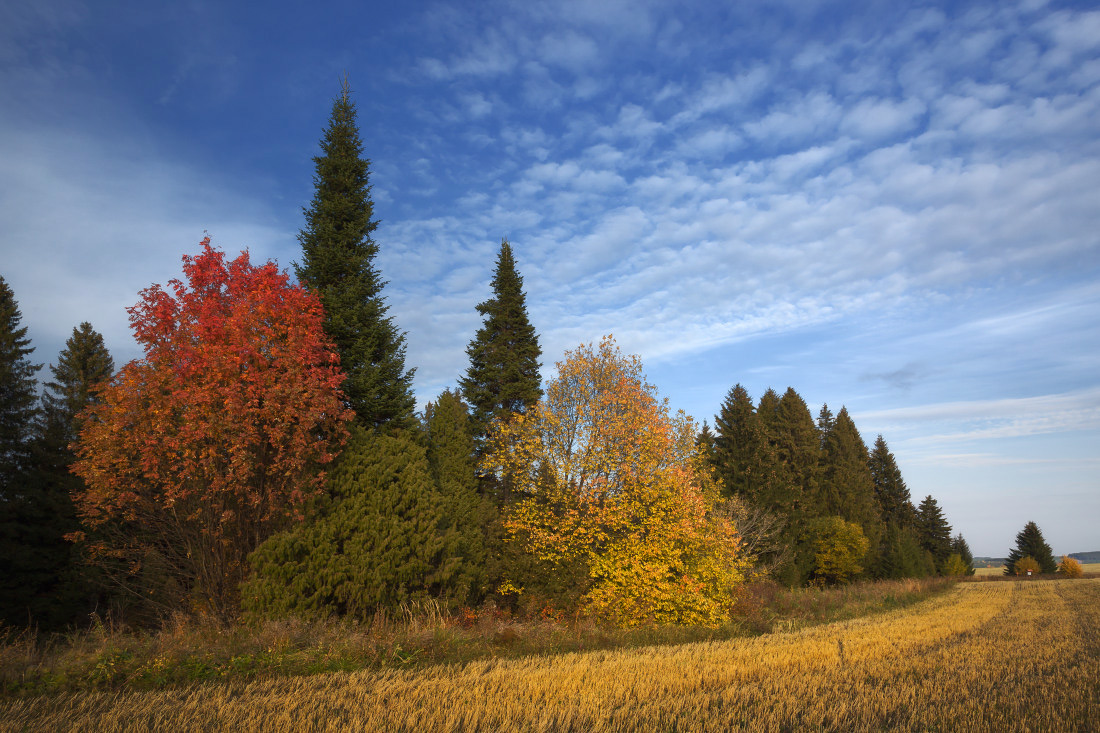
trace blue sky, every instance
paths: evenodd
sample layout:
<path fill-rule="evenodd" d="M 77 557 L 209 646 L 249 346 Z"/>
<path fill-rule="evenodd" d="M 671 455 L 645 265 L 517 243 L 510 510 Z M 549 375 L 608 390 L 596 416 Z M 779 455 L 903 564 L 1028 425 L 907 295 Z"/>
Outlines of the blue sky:
<path fill-rule="evenodd" d="M 711 422 L 728 389 L 741 382 L 753 396 L 793 386 L 812 408 L 847 406 L 868 445 L 883 433 L 917 502 L 931 493 L 977 555 L 1004 555 L 1027 520 L 1037 521 L 1056 553 L 1100 549 L 1100 13 L 1088 4 L 1025 2 L 922 3 L 576 1 L 456 4 L 327 2 L 299 4 L 76 2 L 0 4 L 0 272 L 16 293 L 39 362 L 52 362 L 74 326 L 87 319 L 104 335 L 119 364 L 137 356 L 125 313 L 143 287 L 172 279 L 207 230 L 218 247 L 289 265 L 300 256 L 296 236 L 312 190 L 312 159 L 344 71 L 350 78 L 372 174 L 380 258 L 391 315 L 406 334 L 419 400 L 429 400 L 459 378 L 502 236 L 513 243 L 549 375 L 564 350 L 613 332 L 623 349 L 641 355 L 650 377 L 674 407 Z"/>

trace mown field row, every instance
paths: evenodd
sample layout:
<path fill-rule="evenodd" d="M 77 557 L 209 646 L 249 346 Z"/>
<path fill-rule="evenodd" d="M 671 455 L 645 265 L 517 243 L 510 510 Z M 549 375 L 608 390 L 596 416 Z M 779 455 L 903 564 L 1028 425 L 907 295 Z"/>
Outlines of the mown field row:
<path fill-rule="evenodd" d="M 6 730 L 336 731 L 613 731 L 646 730 L 707 731 L 735 730 L 1070 731 L 1096 730 L 1100 703 L 1100 580 L 961 583 L 948 593 L 902 610 L 855 620 L 741 640 L 437 666 L 421 670 L 343 673 L 145 692 L 82 692 L 0 700 L 0 722 Z"/>
<path fill-rule="evenodd" d="M 975 569 L 975 575 L 981 577 L 990 577 L 1003 576 L 1004 572 L 1004 565 L 995 567 L 981 567 Z M 1082 563 L 1082 569 L 1084 573 L 1089 575 L 1094 574 L 1100 574 L 1100 563 Z"/>

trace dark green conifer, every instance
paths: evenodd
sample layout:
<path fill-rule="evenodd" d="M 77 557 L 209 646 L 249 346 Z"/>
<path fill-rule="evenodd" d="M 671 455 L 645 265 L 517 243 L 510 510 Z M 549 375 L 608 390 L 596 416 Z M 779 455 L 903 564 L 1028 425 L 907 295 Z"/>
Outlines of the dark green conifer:
<path fill-rule="evenodd" d="M 716 463 L 715 435 L 711 430 L 707 421 L 705 420 L 696 438 L 696 446 L 707 466 L 715 467 Z"/>
<path fill-rule="evenodd" d="M 325 311 L 324 330 L 335 343 L 347 378 L 341 389 L 357 417 L 357 423 L 369 428 L 413 426 L 415 404 L 411 386 L 414 369 L 405 371 L 405 338 L 387 314 L 388 308 L 382 293 L 385 282 L 373 264 L 379 248 L 371 236 L 378 224 L 374 219 L 369 180 L 369 160 L 364 158 L 356 118 L 356 110 L 345 78 L 321 142 L 322 155 L 315 157 L 315 194 L 309 207 L 304 209 L 306 225 L 298 236 L 303 250 L 302 262 L 295 267 L 299 281 L 318 293 Z"/>
<path fill-rule="evenodd" d="M 804 400 L 793 388 L 788 388 L 780 400 L 776 413 L 778 430 L 771 431 L 770 437 L 778 449 L 780 459 L 788 468 L 788 484 L 793 492 L 788 503 L 794 512 L 806 518 L 825 516 L 820 495 L 821 455 L 819 438 L 813 418 Z"/>
<path fill-rule="evenodd" d="M 47 383 L 43 397 L 37 436 L 32 451 L 32 469 L 29 473 L 25 493 L 14 505 L 21 552 L 8 558 L 10 565 L 7 575 L 13 587 L 3 594 L 10 605 L 18 606 L 17 616 L 24 623 L 30 618 L 39 629 L 57 629 L 81 621 L 84 614 L 90 611 L 97 595 L 92 570 L 82 562 L 77 548 L 63 537 L 81 528 L 71 496 L 84 488 L 83 481 L 69 470 L 74 458 L 69 446 L 79 433 L 79 413 L 94 400 L 94 388 L 111 377 L 115 365 L 100 335 L 86 321 L 73 331 L 55 365 L 50 367 L 54 380 Z"/>
<path fill-rule="evenodd" d="M 874 574 L 878 577 L 894 579 L 924 577 L 934 574 L 936 570 L 932 556 L 922 548 L 915 529 L 911 526 L 888 524 L 886 528 L 879 562 Z"/>
<path fill-rule="evenodd" d="M 913 527 L 915 523 L 915 509 L 912 504 L 909 491 L 894 457 L 883 438 L 879 435 L 872 450 L 870 458 L 870 467 L 875 489 L 875 494 L 883 521 L 888 525 Z"/>
<path fill-rule="evenodd" d="M 870 455 L 869 465 L 874 485 L 874 494 L 884 528 L 883 540 L 880 546 L 880 562 L 872 569 L 876 576 L 885 578 L 916 577 L 932 574 L 935 570 L 932 558 L 921 546 L 916 527 L 916 510 L 911 501 L 910 494 L 894 457 L 883 438 L 879 434 Z"/>
<path fill-rule="evenodd" d="M 823 438 L 821 492 L 823 512 L 826 516 L 837 515 L 860 526 L 869 543 L 871 559 L 877 555 L 883 533 L 883 524 L 879 508 L 875 498 L 875 486 L 869 464 L 869 452 L 846 408 L 842 408 L 835 416 L 820 420 L 818 424 Z M 822 408 L 823 418 L 828 408 Z"/>
<path fill-rule="evenodd" d="M 539 357 L 541 353 L 537 335 L 528 318 L 522 278 L 517 271 L 511 247 L 507 240 L 502 240 L 492 281 L 493 297 L 475 306 L 484 323 L 466 349 L 470 364 L 460 384 L 464 396 L 471 408 L 471 419 L 476 448 L 481 449 L 489 424 L 496 418 L 509 413 L 524 413 L 542 397 Z"/>
<path fill-rule="evenodd" d="M 1057 564 L 1053 556 L 1052 550 L 1043 537 L 1041 531 L 1035 522 L 1029 521 L 1016 537 L 1016 547 L 1011 550 L 1005 564 L 1004 575 L 1012 575 L 1016 573 L 1015 563 L 1026 557 L 1031 557 L 1039 564 L 1041 573 L 1054 573 L 1057 569 Z"/>
<path fill-rule="evenodd" d="M 754 502 L 759 500 L 764 484 L 761 471 L 765 440 L 750 396 L 742 384 L 736 384 L 728 393 L 720 408 L 719 414 L 715 416 L 714 463 L 717 478 L 728 493 Z"/>
<path fill-rule="evenodd" d="M 951 553 L 951 527 L 935 499 L 930 495 L 924 498 L 917 509 L 916 520 L 917 534 L 922 548 L 931 554 L 938 570 L 942 571 L 944 564 Z"/>
<path fill-rule="evenodd" d="M 975 573 L 973 556 L 968 544 L 960 532 L 952 539 L 951 548 L 951 553 L 958 554 L 968 569 L 966 575 L 974 575 Z"/>
<path fill-rule="evenodd" d="M 54 380 L 47 383 L 42 402 L 42 433 L 49 439 L 65 449 L 75 440 L 81 427 L 78 414 L 95 399 L 94 388 L 107 381 L 114 373 L 114 362 L 100 334 L 87 322 L 82 322 L 73 332 L 59 356 L 57 365 L 49 366 Z"/>
<path fill-rule="evenodd" d="M 335 615 L 366 619 L 379 610 L 394 610 L 401 604 L 434 595 L 450 581 L 455 567 L 444 552 L 447 541 L 441 532 L 442 514 L 425 452 L 410 433 L 403 431 L 381 434 L 356 427 L 327 484 L 332 498 L 318 507 L 313 517 L 297 527 L 269 538 L 249 558 L 252 574 L 242 587 L 242 604 L 246 611 L 257 616 L 320 618 Z"/>
<path fill-rule="evenodd" d="M 778 410 L 780 401 L 780 397 L 774 389 L 769 387 L 763 394 L 758 402 L 756 413 L 762 425 L 769 428 L 776 423 Z"/>
<path fill-rule="evenodd" d="M 790 585 L 801 584 L 809 578 L 813 568 L 815 553 L 814 545 L 815 537 L 810 527 L 811 520 L 823 516 L 820 498 L 820 441 L 813 418 L 805 402 L 792 387 L 780 398 L 771 388 L 763 395 L 757 409 L 757 416 L 767 448 L 758 454 L 764 479 L 756 488 L 755 506 L 785 517 L 785 539 L 794 559 L 787 567 L 778 569 L 778 578 Z"/>
<path fill-rule="evenodd" d="M 30 362 L 28 357 L 34 350 L 26 336 L 27 327 L 20 327 L 22 316 L 13 292 L 4 279 L 0 276 L 0 501 L 12 500 L 20 494 L 29 468 L 37 414 L 36 404 L 37 400 L 35 375 L 41 367 Z"/>
<path fill-rule="evenodd" d="M 779 415 L 780 397 L 772 388 L 768 388 L 761 397 L 756 408 L 756 427 L 758 434 L 754 461 L 755 465 L 749 471 L 756 474 L 749 482 L 751 502 L 758 507 L 788 517 L 792 508 L 792 502 L 795 496 L 788 467 L 780 456 L 780 442 L 778 437 L 782 430 Z"/>
<path fill-rule="evenodd" d="M 483 595 L 486 577 L 486 525 L 490 518 L 489 502 L 479 494 L 473 438 L 469 430 L 468 410 L 457 391 L 445 390 L 434 403 L 429 403 L 425 408 L 424 427 L 428 443 L 428 463 L 439 495 L 442 516 L 441 529 L 449 541 L 446 553 L 457 562 L 451 585 L 446 594 L 461 604 L 477 604 Z"/>
<path fill-rule="evenodd" d="M 37 417 L 35 375 L 41 366 L 32 364 L 28 357 L 34 351 L 27 336 L 27 328 L 20 326 L 22 316 L 13 292 L 0 276 L 0 621 L 13 625 L 33 623 L 38 609 L 35 599 L 38 587 L 49 580 L 49 567 L 41 568 L 41 558 L 28 554 L 28 549 L 39 542 L 39 535 L 52 519 L 44 513 L 34 473 L 34 448 Z"/>
<path fill-rule="evenodd" d="M 826 403 L 823 404 L 818 416 L 817 425 L 822 449 L 826 447 L 827 437 L 832 430 L 835 424 L 835 417 Z"/>

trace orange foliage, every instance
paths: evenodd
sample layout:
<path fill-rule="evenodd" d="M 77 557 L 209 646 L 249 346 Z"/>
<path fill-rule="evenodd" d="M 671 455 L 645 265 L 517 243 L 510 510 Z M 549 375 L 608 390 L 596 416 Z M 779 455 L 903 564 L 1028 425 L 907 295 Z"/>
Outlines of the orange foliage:
<path fill-rule="evenodd" d="M 1058 572 L 1069 578 L 1078 578 L 1083 577 L 1084 572 L 1081 563 L 1074 558 L 1067 555 L 1063 556 L 1058 568 Z"/>
<path fill-rule="evenodd" d="M 156 284 L 141 292 L 141 302 L 129 309 L 131 324 L 146 356 L 129 363 L 101 390 L 100 401 L 83 414 L 84 429 L 74 447 L 78 458 L 72 470 L 84 478 L 88 490 L 74 498 L 86 527 L 124 527 L 112 534 L 97 533 L 96 550 L 129 560 L 131 572 L 153 551 L 200 596 L 199 605 L 216 614 L 231 612 L 246 555 L 274 531 L 299 514 L 305 501 L 322 490 L 324 475 L 317 467 L 329 462 L 347 434 L 344 422 L 351 417 L 336 391 L 343 379 L 335 352 L 322 333 L 322 309 L 316 296 L 290 282 L 274 263 L 252 266 L 246 252 L 230 262 L 204 238 L 200 255 L 183 257 L 186 282 L 171 280 L 167 291 Z"/>
<path fill-rule="evenodd" d="M 655 388 L 646 382 L 637 356 L 623 356 L 609 336 L 597 347 L 581 346 L 558 364 L 558 376 L 547 385 L 545 397 L 534 409 L 493 426 L 484 468 L 498 474 L 522 498 L 511 507 L 504 523 L 512 539 L 550 565 L 581 567 L 589 582 L 581 601 L 588 611 L 623 624 L 656 623 L 716 624 L 727 618 L 729 604 L 744 571 L 739 539 L 731 523 L 712 511 L 717 495 L 709 489 L 696 451 L 694 423 L 682 413 L 670 417 L 667 401 L 658 400 Z"/>

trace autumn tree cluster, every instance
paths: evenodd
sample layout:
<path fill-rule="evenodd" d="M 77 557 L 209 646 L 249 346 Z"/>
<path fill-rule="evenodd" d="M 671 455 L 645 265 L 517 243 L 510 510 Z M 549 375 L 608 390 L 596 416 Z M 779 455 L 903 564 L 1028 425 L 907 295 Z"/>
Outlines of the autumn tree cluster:
<path fill-rule="evenodd" d="M 848 413 L 822 408 L 816 422 L 798 393 L 767 391 L 756 404 L 739 384 L 722 403 L 713 431 L 672 410 L 645 377 L 639 357 L 623 354 L 610 337 L 567 352 L 544 389 L 539 338 L 529 316 L 515 250 L 502 240 L 490 280 L 492 296 L 474 307 L 483 321 L 467 346 L 467 369 L 418 414 L 405 361 L 405 336 L 390 317 L 379 270 L 370 174 L 346 81 L 331 111 L 315 162 L 314 197 L 305 209 L 295 282 L 273 262 L 253 264 L 245 252 L 231 259 L 205 239 L 196 254 L 183 257 L 183 277 L 145 289 L 128 313 L 142 356 L 116 370 L 102 338 L 87 322 L 74 329 L 38 399 L 32 352 L 13 293 L 0 278 L 0 615 L 5 623 L 60 627 L 106 611 L 141 624 L 181 612 L 224 621 L 246 617 L 365 618 L 429 599 L 454 608 L 492 602 L 521 612 L 595 617 L 619 624 L 718 624 L 726 619 L 746 578 L 770 576 L 791 584 L 972 572 L 970 551 L 930 495 L 916 506 L 881 435 L 869 451 Z"/>

